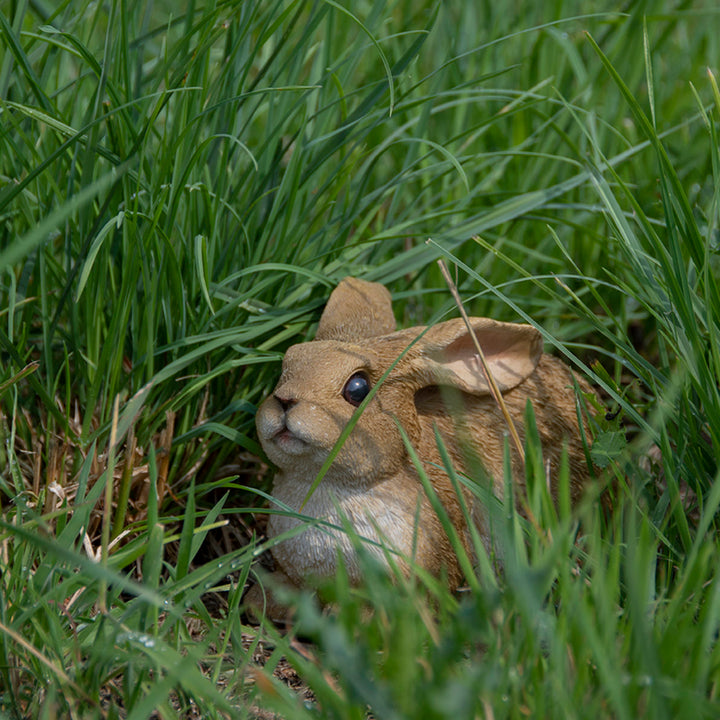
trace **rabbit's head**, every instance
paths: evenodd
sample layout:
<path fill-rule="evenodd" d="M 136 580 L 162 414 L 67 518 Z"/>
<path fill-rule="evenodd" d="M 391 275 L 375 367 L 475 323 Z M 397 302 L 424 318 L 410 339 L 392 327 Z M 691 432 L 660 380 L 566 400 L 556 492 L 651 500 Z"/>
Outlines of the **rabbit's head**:
<path fill-rule="evenodd" d="M 491 393 L 470 335 L 463 321 L 457 318 L 428 328 L 418 327 L 394 332 L 395 323 L 388 291 L 381 285 L 347 277 L 333 292 L 323 313 L 315 340 L 288 348 L 279 384 L 258 411 L 257 424 L 260 440 L 268 456 L 287 476 L 312 481 L 358 406 L 391 366 L 395 364 L 363 412 L 334 460 L 326 479 L 358 487 L 367 486 L 406 470 L 409 462 L 397 425 L 398 421 L 416 447 L 422 432 L 416 399 L 424 390 L 446 385 L 478 397 Z M 496 383 L 503 392 L 523 382 L 534 371 L 542 354 L 541 335 L 531 326 L 498 322 L 484 318 L 470 319 Z"/>

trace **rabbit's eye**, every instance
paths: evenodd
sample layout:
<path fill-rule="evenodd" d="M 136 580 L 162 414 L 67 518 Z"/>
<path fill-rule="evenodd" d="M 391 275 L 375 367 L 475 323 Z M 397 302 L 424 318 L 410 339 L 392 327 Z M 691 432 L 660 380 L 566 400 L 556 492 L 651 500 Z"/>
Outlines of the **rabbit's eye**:
<path fill-rule="evenodd" d="M 368 377 L 363 372 L 359 372 L 352 375 L 346 383 L 342 392 L 343 398 L 352 405 L 358 406 L 370 391 L 370 385 Z"/>

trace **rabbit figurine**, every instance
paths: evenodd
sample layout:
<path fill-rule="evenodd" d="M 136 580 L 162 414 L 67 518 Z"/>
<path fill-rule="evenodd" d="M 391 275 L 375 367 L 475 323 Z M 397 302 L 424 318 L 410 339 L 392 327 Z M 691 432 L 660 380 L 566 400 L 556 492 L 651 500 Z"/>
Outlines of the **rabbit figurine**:
<path fill-rule="evenodd" d="M 428 478 L 460 536 L 469 538 L 460 502 L 444 470 L 434 433 L 437 427 L 456 468 L 464 469 L 463 443 L 470 443 L 494 484 L 494 493 L 502 496 L 505 420 L 491 393 L 463 319 L 396 331 L 390 294 L 383 285 L 347 277 L 333 291 L 321 318 L 315 340 L 290 347 L 285 355 L 281 377 L 272 394 L 261 405 L 255 418 L 260 441 L 268 457 L 279 467 L 271 494 L 282 504 L 306 516 L 322 519 L 339 528 L 348 522 L 358 536 L 372 541 L 367 547 L 385 564 L 388 550 L 406 573 L 411 561 L 435 575 L 445 574 L 453 590 L 463 579 L 448 538 L 421 485 L 397 425 L 402 426 L 422 462 Z M 590 473 L 577 420 L 573 379 L 588 392 L 590 388 L 559 359 L 543 354 L 541 334 L 531 326 L 471 317 L 470 322 L 478 338 L 489 367 L 520 433 L 527 400 L 532 400 L 550 479 L 556 476 L 564 444 L 568 449 L 572 499 L 576 499 Z M 355 546 L 346 532 L 317 523 L 279 543 L 272 551 L 278 565 L 293 585 L 302 586 L 311 576 L 332 577 L 341 555 L 352 583 L 360 581 L 360 571 Z M 358 405 L 404 351 L 366 407 L 319 484 L 303 506 L 313 481 Z M 268 535 L 274 537 L 296 528 L 301 521 L 281 513 L 269 516 Z M 484 510 L 470 496 L 466 498 L 481 537 L 491 543 Z M 513 483 L 525 483 L 521 460 L 513 458 Z"/>

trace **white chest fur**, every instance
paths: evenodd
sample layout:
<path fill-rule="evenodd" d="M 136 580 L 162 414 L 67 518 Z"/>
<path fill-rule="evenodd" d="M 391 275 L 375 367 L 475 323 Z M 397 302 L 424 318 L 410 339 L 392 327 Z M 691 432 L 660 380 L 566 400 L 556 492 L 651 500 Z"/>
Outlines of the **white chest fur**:
<path fill-rule="evenodd" d="M 324 479 L 301 509 L 310 485 L 278 474 L 272 493 L 276 499 L 299 514 L 317 520 L 300 533 L 278 544 L 273 550 L 273 554 L 286 574 L 296 583 L 301 584 L 310 576 L 330 577 L 336 572 L 338 556 L 342 557 L 352 582 L 359 582 L 360 574 L 355 541 L 351 537 L 353 532 L 369 551 L 385 565 L 385 551 L 396 551 L 408 558 L 412 552 L 413 527 L 408 525 L 408 519 L 415 516 L 413 507 L 418 498 L 398 501 L 384 484 L 373 487 L 362 486 L 357 488 Z M 285 515 L 271 515 L 267 533 L 274 538 L 291 530 L 308 521 Z M 345 530 L 349 525 L 351 532 Z"/>

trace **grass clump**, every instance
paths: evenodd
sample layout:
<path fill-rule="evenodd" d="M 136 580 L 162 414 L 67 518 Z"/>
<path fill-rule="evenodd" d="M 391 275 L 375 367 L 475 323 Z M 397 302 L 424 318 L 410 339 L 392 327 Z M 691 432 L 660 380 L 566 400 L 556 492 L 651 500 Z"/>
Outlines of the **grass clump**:
<path fill-rule="evenodd" d="M 253 717 L 269 706 L 292 717 L 516 717 L 528 715 L 603 717 L 718 715 L 717 475 L 720 446 L 718 247 L 718 16 L 714 7 L 640 3 L 610 13 L 590 2 L 500 5 L 374 1 L 355 6 L 332 2 L 222 3 L 7 4 L 0 11 L 0 707 L 6 717 Z M 243 623 L 241 595 L 261 549 L 262 519 L 248 512 L 269 485 L 253 427 L 254 408 L 275 382 L 283 349 L 306 338 L 331 288 L 348 273 L 388 283 L 405 324 L 422 324 L 452 307 L 434 259 L 452 261 L 470 314 L 534 322 L 553 349 L 594 380 L 611 415 L 596 428 L 592 454 L 613 499 L 609 514 L 594 503 L 553 509 L 540 489 L 528 498 L 539 525 L 529 525 L 507 505 L 498 536 L 508 560 L 498 578 L 481 563 L 474 593 L 454 597 L 429 578 L 388 580 L 369 564 L 365 588 L 350 589 L 340 576 L 326 591 L 335 599 L 335 614 L 321 614 L 304 593 L 296 599 L 297 626 L 286 636 L 263 624 L 263 638 Z M 309 689 L 303 700 L 269 676 L 288 672 L 285 655 Z M 262 653 L 266 671 L 248 671 Z"/>

